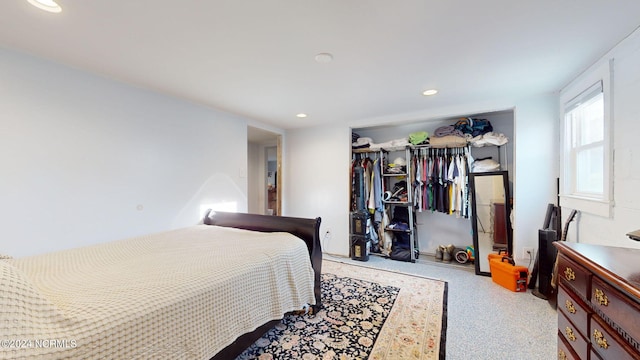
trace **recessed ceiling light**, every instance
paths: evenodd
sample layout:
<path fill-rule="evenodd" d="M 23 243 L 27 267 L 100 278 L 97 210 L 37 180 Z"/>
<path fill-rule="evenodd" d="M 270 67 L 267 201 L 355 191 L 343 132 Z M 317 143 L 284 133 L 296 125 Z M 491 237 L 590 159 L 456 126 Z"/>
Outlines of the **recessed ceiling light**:
<path fill-rule="evenodd" d="M 298 113 L 296 116 L 299 118 L 306 118 L 308 115 L 304 113 Z"/>
<path fill-rule="evenodd" d="M 332 61 L 333 59 L 333 55 L 329 53 L 320 53 L 315 56 L 315 58 L 316 62 L 323 63 L 327 63 Z"/>
<path fill-rule="evenodd" d="M 62 9 L 54 0 L 28 0 L 29 3 L 38 8 L 49 12 L 55 13 L 59 13 L 63 10 Z"/>
<path fill-rule="evenodd" d="M 423 93 L 423 95 L 427 96 L 431 96 L 437 94 L 438 92 L 438 90 L 434 89 L 428 89 L 430 90 L 425 90 Z"/>

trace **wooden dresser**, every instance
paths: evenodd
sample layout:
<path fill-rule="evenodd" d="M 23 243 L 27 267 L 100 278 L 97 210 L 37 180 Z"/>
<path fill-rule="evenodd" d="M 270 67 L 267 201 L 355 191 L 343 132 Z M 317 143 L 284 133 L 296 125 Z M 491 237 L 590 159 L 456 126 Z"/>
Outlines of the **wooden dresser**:
<path fill-rule="evenodd" d="M 565 242 L 554 242 L 558 252 L 558 291 L 557 295 L 558 317 L 558 359 L 585 359 L 603 360 L 640 359 L 640 249 L 631 249 Z"/>

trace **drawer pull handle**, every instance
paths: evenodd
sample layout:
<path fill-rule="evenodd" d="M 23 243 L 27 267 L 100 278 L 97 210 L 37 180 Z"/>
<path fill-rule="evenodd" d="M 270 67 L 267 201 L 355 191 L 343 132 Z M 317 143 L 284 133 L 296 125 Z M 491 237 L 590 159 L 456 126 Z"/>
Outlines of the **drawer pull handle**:
<path fill-rule="evenodd" d="M 567 281 L 572 281 L 576 279 L 575 273 L 571 268 L 567 267 L 564 272 L 565 277 Z"/>
<path fill-rule="evenodd" d="M 558 352 L 558 359 L 561 360 L 567 360 L 567 356 L 563 350 L 561 348 Z"/>
<path fill-rule="evenodd" d="M 594 292 L 597 303 L 602 306 L 607 306 L 609 302 L 607 297 L 602 290 L 595 288 Z"/>
<path fill-rule="evenodd" d="M 594 339 L 599 347 L 604 348 L 602 349 L 607 349 L 609 346 L 606 339 L 604 338 L 603 334 L 599 330 L 595 329 L 593 335 Z"/>
<path fill-rule="evenodd" d="M 570 327 L 566 327 L 565 330 L 565 334 L 566 332 L 567 338 L 571 341 L 576 341 L 576 337 L 573 331 Z"/>
<path fill-rule="evenodd" d="M 565 306 L 568 311 L 572 314 L 574 314 L 576 313 L 576 309 L 572 302 L 570 300 L 566 300 L 565 302 Z"/>

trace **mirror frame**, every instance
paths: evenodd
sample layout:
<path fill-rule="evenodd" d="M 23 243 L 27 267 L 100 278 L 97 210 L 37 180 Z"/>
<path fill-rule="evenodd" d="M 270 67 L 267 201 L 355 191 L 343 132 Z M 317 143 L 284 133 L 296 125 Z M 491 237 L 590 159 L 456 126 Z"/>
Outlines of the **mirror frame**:
<path fill-rule="evenodd" d="M 481 271 L 479 259 L 483 256 L 488 256 L 488 254 L 483 254 L 479 253 L 478 233 L 477 218 L 475 179 L 476 177 L 495 176 L 501 176 L 505 193 L 505 218 L 507 242 L 507 254 L 513 254 L 513 235 L 510 218 L 511 207 L 509 185 L 508 171 L 493 171 L 491 172 L 487 172 L 469 173 L 469 189 L 471 193 L 471 205 L 472 213 L 470 218 L 472 223 L 473 242 L 475 259 L 474 263 L 476 276 L 477 275 L 491 276 L 491 273 L 486 271 Z"/>

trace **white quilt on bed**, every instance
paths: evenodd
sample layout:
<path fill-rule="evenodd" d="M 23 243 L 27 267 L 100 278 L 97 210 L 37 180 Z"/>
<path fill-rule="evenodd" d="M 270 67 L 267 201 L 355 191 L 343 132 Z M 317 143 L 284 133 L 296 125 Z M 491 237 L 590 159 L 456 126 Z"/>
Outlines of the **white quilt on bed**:
<path fill-rule="evenodd" d="M 191 227 L 125 240 L 14 260 L 0 260 L 0 359 L 208 359 L 241 334 L 251 331 L 267 321 L 279 318 L 286 312 L 302 308 L 303 304 L 314 304 L 313 273 L 306 245 L 297 237 L 284 233 L 262 233 L 205 225 Z"/>

